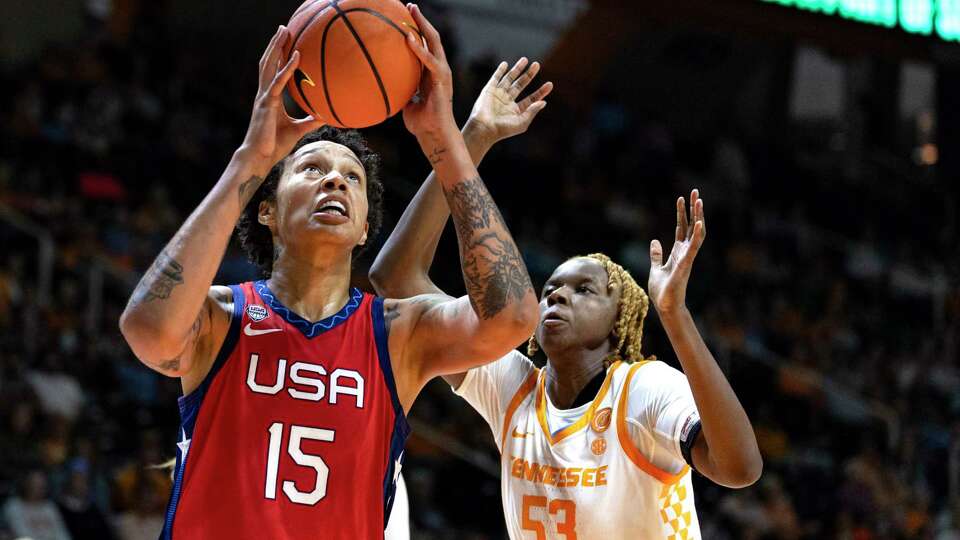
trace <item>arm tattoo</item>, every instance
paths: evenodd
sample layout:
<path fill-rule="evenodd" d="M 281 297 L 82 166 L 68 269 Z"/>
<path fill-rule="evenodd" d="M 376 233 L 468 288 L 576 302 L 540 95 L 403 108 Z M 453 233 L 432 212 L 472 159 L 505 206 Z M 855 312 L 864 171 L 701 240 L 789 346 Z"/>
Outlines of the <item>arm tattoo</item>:
<path fill-rule="evenodd" d="M 412 308 L 416 306 L 425 305 L 422 309 L 421 314 L 426 311 L 435 306 L 449 301 L 449 298 L 438 297 L 434 296 L 425 296 L 427 297 L 416 298 L 411 301 L 396 301 L 389 305 L 384 303 L 384 320 L 387 332 L 389 334 L 392 322 L 401 316 L 401 303 L 406 308 Z"/>
<path fill-rule="evenodd" d="M 533 289 L 526 267 L 498 209 L 481 179 L 475 177 L 459 183 L 450 192 L 446 194 L 459 240 L 463 273 L 470 300 L 476 312 L 484 319 L 494 318 L 512 301 L 519 301 Z"/>
<path fill-rule="evenodd" d="M 191 327 L 190 334 L 191 338 L 185 346 L 183 351 L 174 358 L 154 364 L 159 371 L 166 372 L 174 372 L 180 370 L 181 360 L 186 352 L 196 350 L 197 345 L 199 340 L 202 323 L 203 312 L 201 311 Z"/>
<path fill-rule="evenodd" d="M 394 303 L 391 305 L 384 305 L 384 320 L 387 333 L 389 335 L 391 327 L 392 322 L 400 316 L 399 303 Z"/>
<path fill-rule="evenodd" d="M 241 205 L 242 206 L 246 206 L 246 205 L 252 197 L 263 181 L 263 178 L 253 175 L 241 184 L 238 189 L 238 193 Z"/>
<path fill-rule="evenodd" d="M 447 149 L 443 147 L 438 147 L 433 149 L 427 157 L 431 165 L 435 166 L 443 161 L 443 156 L 447 151 Z"/>
<path fill-rule="evenodd" d="M 158 299 L 162 300 L 169 297 L 174 287 L 183 283 L 183 266 L 175 260 L 164 250 L 160 254 L 139 282 L 131 297 L 131 304 L 136 305 Z"/>

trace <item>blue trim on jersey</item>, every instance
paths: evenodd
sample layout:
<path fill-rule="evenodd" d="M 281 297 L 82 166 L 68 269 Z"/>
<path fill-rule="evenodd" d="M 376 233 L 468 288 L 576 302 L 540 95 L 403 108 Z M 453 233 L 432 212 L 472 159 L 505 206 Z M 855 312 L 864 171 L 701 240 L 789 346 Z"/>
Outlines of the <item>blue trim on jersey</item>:
<path fill-rule="evenodd" d="M 410 428 L 405 416 L 397 416 L 391 436 L 389 459 L 383 482 L 384 510 L 384 521 L 383 525 L 385 530 L 388 523 L 396 495 L 396 485 L 404 460 L 404 450 L 406 441 L 410 434 Z"/>
<path fill-rule="evenodd" d="M 174 483 L 160 540 L 172 540 L 173 523 L 182 490 L 184 472 L 195 425 L 203 400 L 212 382 L 235 348 L 238 341 L 245 304 L 245 294 L 239 285 L 231 285 L 234 306 L 229 329 L 216 359 L 209 372 L 197 389 L 177 400 L 181 418 L 180 432 L 178 436 L 178 449 L 176 461 Z"/>
<path fill-rule="evenodd" d="M 320 321 L 310 322 L 283 305 L 269 288 L 264 280 L 254 281 L 254 288 L 258 294 L 271 309 L 303 333 L 306 338 L 311 339 L 345 322 L 360 305 L 364 294 L 357 288 L 350 288 L 350 297 L 344 307 L 337 313 Z"/>
<path fill-rule="evenodd" d="M 371 309 L 374 332 L 378 355 L 379 363 L 390 394 L 394 410 L 397 417 L 405 417 L 405 415 L 398 395 L 389 352 L 388 339 L 388 331 L 386 327 L 384 315 L 384 299 L 379 297 L 374 297 L 372 304 Z"/>
<path fill-rule="evenodd" d="M 383 299 L 375 296 L 371 308 L 372 320 L 380 368 L 391 397 L 391 401 L 395 412 L 395 421 L 390 440 L 390 450 L 387 468 L 383 481 L 384 507 L 384 528 L 389 518 L 396 493 L 396 481 L 404 458 L 403 453 L 405 443 L 411 432 L 411 429 L 405 415 L 397 392 L 395 379 L 393 373 L 388 344 L 388 332 L 384 317 Z"/>

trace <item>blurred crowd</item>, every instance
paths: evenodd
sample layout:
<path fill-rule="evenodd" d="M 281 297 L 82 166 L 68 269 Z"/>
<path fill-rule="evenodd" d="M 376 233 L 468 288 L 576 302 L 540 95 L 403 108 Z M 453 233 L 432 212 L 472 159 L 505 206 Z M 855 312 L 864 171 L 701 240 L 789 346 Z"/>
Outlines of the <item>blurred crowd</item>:
<path fill-rule="evenodd" d="M 752 488 L 731 492 L 697 477 L 697 504 L 705 539 L 960 539 L 960 392 L 960 286 L 956 194 L 945 197 L 934 168 L 890 166 L 866 152 L 852 174 L 844 150 L 813 126 L 796 128 L 805 138 L 749 137 L 729 128 L 691 137 L 660 114 L 609 95 L 598 95 L 587 107 L 555 99 L 529 132 L 494 149 L 480 170 L 512 228 L 538 288 L 558 263 L 575 254 L 604 251 L 646 282 L 649 240 L 673 235 L 675 198 L 698 186 L 706 202 L 709 236 L 695 266 L 688 302 L 753 422 L 766 463 L 763 478 Z M 255 63 L 233 71 L 249 74 L 249 84 L 226 96 L 221 86 L 208 84 L 224 66 L 171 36 L 161 15 L 146 13 L 121 41 L 92 16 L 82 39 L 50 45 L 24 65 L 0 72 L 0 240 L 6 247 L 0 266 L 0 493 L 0 537 L 156 539 L 171 486 L 168 471 L 157 467 L 175 452 L 179 385 L 140 366 L 122 341 L 116 323 L 133 283 L 218 176 L 243 134 L 255 83 Z M 405 466 L 414 539 L 504 539 L 494 443 L 485 422 L 440 382 L 433 382 L 410 415 L 416 424 Z M 369 131 L 370 144 L 383 154 L 389 228 L 428 171 L 428 163 L 397 119 Z M 454 64 L 460 119 L 499 58 Z M 447 234 L 438 255 L 434 278 L 448 292 L 462 291 L 455 239 Z M 648 316 L 644 352 L 677 365 L 654 313 Z M 232 246 L 217 280 L 233 283 L 256 277 L 255 271 Z M 53 240 L 53 272 L 44 286 L 42 238 Z M 456 56 L 455 35 L 443 13 L 435 13 L 437 21 Z M 369 257 L 357 263 L 358 283 L 362 285 Z"/>

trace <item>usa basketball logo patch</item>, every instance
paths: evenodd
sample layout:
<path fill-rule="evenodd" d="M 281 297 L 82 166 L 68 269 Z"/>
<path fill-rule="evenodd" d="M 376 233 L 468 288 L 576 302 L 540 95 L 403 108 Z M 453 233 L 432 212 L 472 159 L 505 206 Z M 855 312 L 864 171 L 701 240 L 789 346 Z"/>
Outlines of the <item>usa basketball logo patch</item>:
<path fill-rule="evenodd" d="M 597 411 L 597 412 L 591 421 L 591 427 L 596 433 L 601 433 L 607 430 L 610 426 L 612 414 L 612 409 L 609 407 Z"/>
<path fill-rule="evenodd" d="M 256 322 L 262 321 L 264 319 L 268 316 L 268 311 L 264 306 L 252 304 L 247 307 L 246 311 L 250 319 Z"/>

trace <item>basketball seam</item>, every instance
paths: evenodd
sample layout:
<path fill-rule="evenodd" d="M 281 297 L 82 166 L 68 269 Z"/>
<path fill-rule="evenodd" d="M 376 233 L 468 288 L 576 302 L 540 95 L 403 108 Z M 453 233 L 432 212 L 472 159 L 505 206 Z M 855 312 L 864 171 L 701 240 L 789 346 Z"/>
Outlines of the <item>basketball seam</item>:
<path fill-rule="evenodd" d="M 305 72 L 304 72 L 298 68 L 294 75 L 294 85 L 304 103 L 310 110 L 315 119 L 318 115 L 319 116 L 307 97 L 301 86 L 303 78 L 297 78 L 297 74 L 303 74 L 306 76 Z"/>
<path fill-rule="evenodd" d="M 338 13 L 326 26 L 321 37 L 320 53 L 321 63 L 321 83 L 323 87 L 324 94 L 328 107 L 336 122 L 342 126 L 343 122 L 339 117 L 336 112 L 329 93 L 326 74 L 326 60 L 325 55 L 326 41 L 329 30 L 335 21 L 341 17 L 341 13 L 337 8 L 336 4 L 337 0 L 332 0 L 331 4 Z"/>
<path fill-rule="evenodd" d="M 384 86 L 383 82 L 370 54 L 357 32 L 342 9 L 338 6 L 338 0 L 332 0 L 332 6 L 343 19 L 347 27 L 355 39 L 365 57 L 378 85 L 382 97 L 384 101 L 387 116 L 391 116 L 391 108 L 388 95 Z"/>
<path fill-rule="evenodd" d="M 393 21 L 381 13 L 368 8 L 352 8 L 347 10 L 343 10 L 344 14 L 356 12 L 362 12 L 370 14 L 380 19 L 402 34 L 406 38 L 406 33 Z M 411 29 L 416 30 L 422 37 L 422 33 L 416 27 L 411 27 Z"/>
<path fill-rule="evenodd" d="M 327 8 L 331 6 L 333 2 L 331 0 L 328 5 L 322 8 L 318 9 L 302 27 L 299 31 L 297 35 L 294 39 L 291 47 L 291 51 L 296 50 L 296 48 L 302 35 L 315 19 Z"/>
<path fill-rule="evenodd" d="M 297 15 L 313 6 L 318 2 L 323 0 L 313 0 L 313 1 L 298 8 L 291 16 L 291 20 L 297 16 Z M 322 7 L 320 11 L 322 11 Z"/>
<path fill-rule="evenodd" d="M 344 11 L 344 13 L 361 12 L 375 16 L 396 30 L 406 38 L 406 32 L 397 24 L 386 16 L 379 12 L 366 8 L 352 8 Z M 415 26 L 410 26 L 411 29 L 417 32 L 418 36 L 423 40 L 423 33 Z M 418 75 L 418 81 L 422 75 L 423 66 L 420 63 L 420 75 Z"/>
<path fill-rule="evenodd" d="M 291 52 L 297 50 L 297 46 L 303 34 L 306 30 L 319 15 L 332 4 L 332 1 L 325 6 L 317 10 L 307 21 L 301 28 L 294 39 L 291 48 Z M 310 102 L 301 86 L 302 79 L 298 80 L 294 79 L 294 85 L 305 104 L 310 110 L 315 118 L 319 116 L 315 108 Z M 294 15 L 315 4 L 320 0 L 316 0 L 311 4 L 296 11 Z M 297 71 L 301 73 L 306 73 L 298 67 Z M 321 61 L 323 61 L 322 52 L 321 53 Z M 328 103 L 329 106 L 329 98 Z"/>

